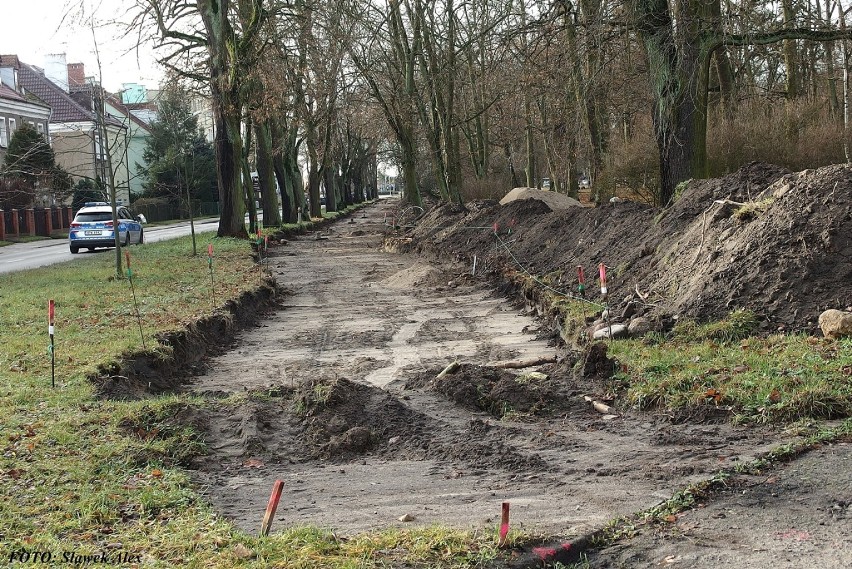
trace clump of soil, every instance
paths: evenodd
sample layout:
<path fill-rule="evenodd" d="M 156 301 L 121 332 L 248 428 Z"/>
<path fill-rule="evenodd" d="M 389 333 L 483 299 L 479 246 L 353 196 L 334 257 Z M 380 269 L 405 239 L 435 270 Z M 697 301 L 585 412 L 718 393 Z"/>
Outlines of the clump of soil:
<path fill-rule="evenodd" d="M 434 419 L 414 410 L 393 394 L 376 387 L 341 378 L 305 382 L 294 388 L 274 389 L 277 400 L 267 401 L 270 391 L 264 391 L 262 400 L 253 400 L 223 409 L 200 409 L 191 417 L 187 417 L 215 448 L 211 455 L 225 459 L 260 457 L 264 462 L 304 462 L 319 461 L 341 464 L 374 457 L 390 460 L 413 460 L 436 459 L 453 462 L 463 462 L 478 468 L 527 469 L 548 469 L 546 463 L 535 454 L 528 454 L 506 443 L 501 433 L 474 437 L 470 434 L 483 431 L 483 425 L 473 422 L 454 432 Z"/>
<path fill-rule="evenodd" d="M 517 200 L 503 206 L 481 207 L 467 213 L 445 204 L 427 212 L 409 234 L 408 250 L 469 262 L 474 256 L 496 276 L 501 267 L 547 279 L 553 289 L 569 292 L 576 291 L 576 265 L 586 267 L 587 291 L 592 301 L 602 301 L 595 277 L 600 262 L 608 267 L 609 306 L 617 319 L 632 302 L 631 315 L 648 315 L 669 322 L 668 315 L 686 316 L 701 321 L 719 320 L 738 308 L 755 312 L 765 332 L 801 330 L 817 333 L 817 316 L 826 309 L 852 307 L 852 168 L 842 164 L 794 173 L 773 165 L 753 163 L 723 178 L 691 181 L 671 209 L 663 210 L 632 202 L 607 203 L 597 207 L 553 211 L 538 200 Z"/>
<path fill-rule="evenodd" d="M 469 364 L 461 364 L 458 370 L 440 378 L 436 377 L 437 373 L 432 371 L 418 375 L 406 384 L 407 389 L 427 388 L 439 393 L 456 403 L 469 409 L 484 411 L 499 419 L 511 415 L 526 415 L 547 416 L 563 412 L 571 396 L 577 397 L 578 393 L 568 387 L 568 383 L 562 375 L 558 377 L 545 374 L 516 374 L 503 369 Z"/>
<path fill-rule="evenodd" d="M 602 342 L 596 342 L 588 347 L 585 353 L 583 368 L 583 375 L 588 378 L 605 379 L 610 378 L 615 372 L 616 365 L 614 360 L 607 357 L 608 346 Z"/>

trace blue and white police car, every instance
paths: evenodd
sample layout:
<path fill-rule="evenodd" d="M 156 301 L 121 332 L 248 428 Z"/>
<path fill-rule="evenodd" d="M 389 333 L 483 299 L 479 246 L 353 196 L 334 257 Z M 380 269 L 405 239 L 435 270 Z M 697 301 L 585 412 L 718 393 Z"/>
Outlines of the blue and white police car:
<path fill-rule="evenodd" d="M 72 254 L 77 254 L 82 247 L 92 251 L 98 247 L 113 247 L 115 243 L 115 230 L 113 222 L 111 205 L 107 202 L 86 202 L 83 207 L 79 210 L 70 226 L 69 237 L 70 250 Z M 122 247 L 133 243 L 142 244 L 144 240 L 143 231 L 143 224 L 145 220 L 142 216 L 133 217 L 125 206 L 117 206 L 119 243 Z"/>

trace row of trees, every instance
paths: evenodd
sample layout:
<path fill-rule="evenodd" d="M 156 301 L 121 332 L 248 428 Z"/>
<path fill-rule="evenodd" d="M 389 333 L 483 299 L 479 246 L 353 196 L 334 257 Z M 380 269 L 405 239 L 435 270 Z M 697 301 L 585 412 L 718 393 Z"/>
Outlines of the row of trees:
<path fill-rule="evenodd" d="M 273 199 L 275 179 L 281 189 L 282 204 L 264 203 L 264 211 L 280 212 L 283 221 L 294 221 L 304 204 L 298 156 L 307 155 L 310 215 L 319 216 L 320 186 L 325 185 L 329 210 L 362 196 L 368 177 L 375 184 L 375 152 L 387 149 L 400 167 L 407 200 L 420 204 L 422 190 L 432 191 L 443 199 L 461 202 L 473 189 L 537 184 L 546 175 L 555 187 L 572 193 L 581 172 L 598 185 L 627 185 L 646 192 L 660 205 L 670 202 L 680 181 L 738 167 L 737 159 L 761 158 L 747 139 L 721 163 L 707 140 L 736 140 L 716 132 L 717 124 L 747 129 L 775 120 L 784 124 L 782 144 L 796 144 L 811 123 L 825 123 L 834 134 L 818 161 L 843 159 L 843 108 L 848 105 L 848 8 L 839 0 L 782 0 L 781 4 L 750 0 L 498 0 L 385 0 L 137 0 L 136 29 L 155 28 L 162 40 L 163 64 L 212 94 L 223 235 L 244 235 L 246 149 L 254 147 L 263 199 Z"/>

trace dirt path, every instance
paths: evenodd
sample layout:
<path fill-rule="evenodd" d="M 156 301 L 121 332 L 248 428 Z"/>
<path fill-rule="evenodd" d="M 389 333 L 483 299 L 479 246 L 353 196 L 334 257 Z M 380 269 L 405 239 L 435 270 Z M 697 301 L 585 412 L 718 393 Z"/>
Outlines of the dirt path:
<path fill-rule="evenodd" d="M 840 569 L 852 566 L 852 442 L 841 442 L 813 450 L 792 463 L 760 476 L 739 476 L 731 480 L 726 491 L 705 507 L 685 512 L 672 524 L 645 528 L 633 539 L 606 549 L 592 557 L 590 566 L 596 569 L 650 567 L 692 568 L 697 567 L 741 567 L 774 569 L 812 567 L 822 569 Z"/>
<path fill-rule="evenodd" d="M 283 479 L 285 490 L 273 529 L 299 523 L 329 527 L 344 534 L 402 524 L 397 518 L 409 513 L 416 523 L 495 528 L 503 501 L 511 501 L 513 527 L 562 535 L 582 534 L 617 516 L 651 507 L 682 487 L 736 461 L 748 459 L 778 443 L 779 438 L 757 429 L 738 429 L 725 424 L 673 425 L 668 417 L 624 416 L 606 420 L 581 399 L 594 385 L 575 381 L 568 365 L 543 367 L 550 377 L 543 383 L 480 366 L 510 359 L 558 355 L 545 334 L 536 338 L 541 325 L 467 273 L 471 267 L 437 268 L 415 257 L 382 252 L 383 217 L 395 205 L 384 200 L 320 236 L 308 235 L 274 250 L 270 267 L 279 283 L 290 291 L 278 313 L 256 327 L 242 332 L 234 349 L 210 361 L 207 374 L 193 379 L 191 390 L 215 398 L 225 393 L 247 393 L 237 406 L 213 406 L 195 419 L 206 431 L 211 453 L 197 464 L 196 478 L 215 507 L 248 531 L 257 532 L 274 479 Z M 448 383 L 436 384 L 431 378 L 456 357 L 469 364 Z M 488 389 L 516 402 L 497 409 L 473 405 Z"/>

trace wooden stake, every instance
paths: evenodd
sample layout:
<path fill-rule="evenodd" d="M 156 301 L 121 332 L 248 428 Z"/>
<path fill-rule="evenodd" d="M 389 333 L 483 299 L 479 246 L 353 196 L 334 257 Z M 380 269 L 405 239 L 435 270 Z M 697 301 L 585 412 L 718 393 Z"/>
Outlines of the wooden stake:
<path fill-rule="evenodd" d="M 283 481 L 279 480 L 276 480 L 273 486 L 272 492 L 267 505 L 261 529 L 261 536 L 268 536 L 271 526 L 283 489 Z"/>
<path fill-rule="evenodd" d="M 501 523 L 499 531 L 498 543 L 498 547 L 505 547 L 507 535 L 509 531 L 509 516 L 510 502 L 502 502 L 502 512 Z"/>

